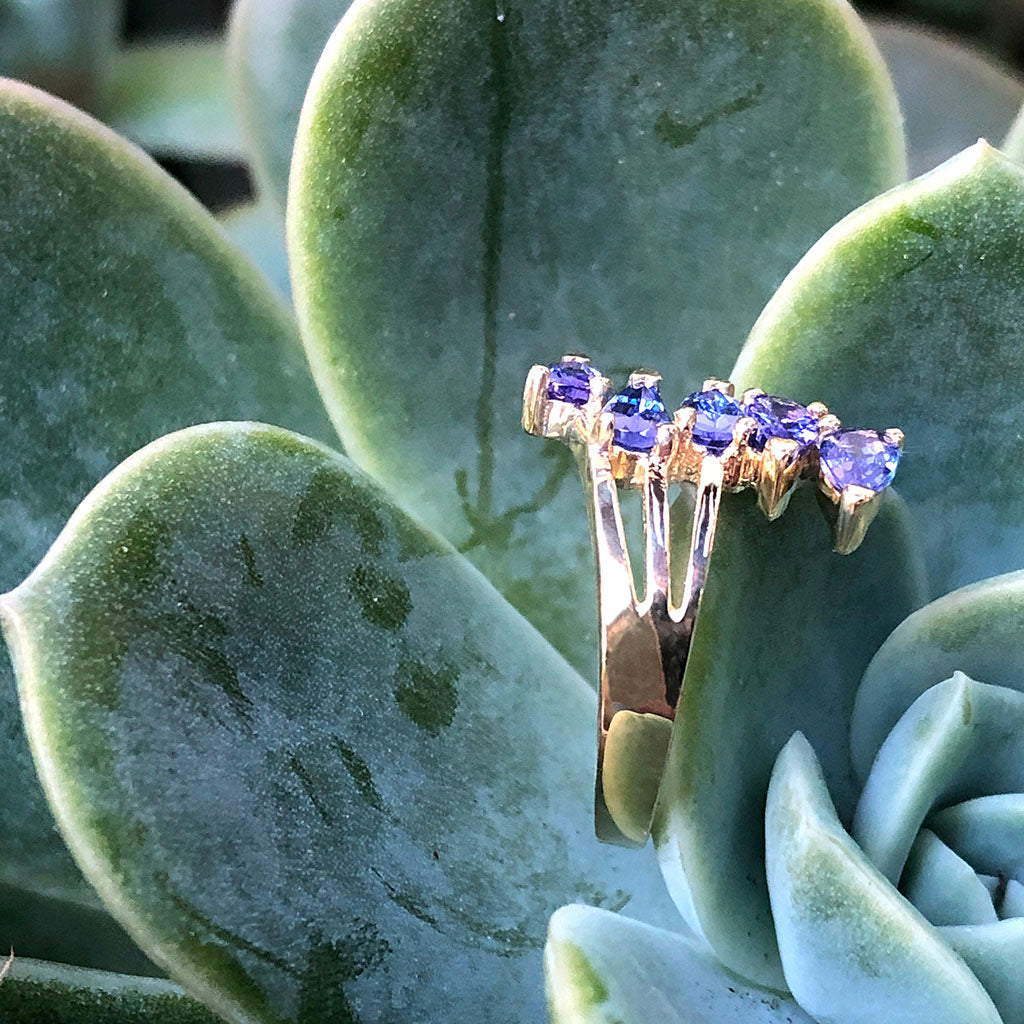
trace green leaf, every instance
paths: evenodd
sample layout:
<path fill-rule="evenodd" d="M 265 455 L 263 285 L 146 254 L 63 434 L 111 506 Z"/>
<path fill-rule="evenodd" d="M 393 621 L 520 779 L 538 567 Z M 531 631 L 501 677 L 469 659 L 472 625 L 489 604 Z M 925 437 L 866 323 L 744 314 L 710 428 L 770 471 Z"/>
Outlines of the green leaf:
<path fill-rule="evenodd" d="M 655 842 L 670 891 L 691 926 L 730 968 L 763 985 L 784 988 L 770 911 L 763 853 L 763 808 L 770 775 L 778 753 L 796 729 L 803 730 L 820 751 L 829 783 L 847 820 L 856 800 L 855 780 L 849 765 L 848 727 L 857 685 L 871 656 L 888 633 L 921 601 L 921 572 L 903 506 L 892 496 L 884 503 L 861 548 L 849 557 L 831 553 L 828 530 L 809 486 L 795 492 L 786 513 L 774 523 L 767 522 L 749 494 L 725 497 L 708 581 L 685 674 L 655 824 Z"/>
<path fill-rule="evenodd" d="M 281 212 L 285 207 L 290 165 L 302 103 L 317 61 L 328 39 L 349 6 L 349 0 L 276 0 L 272 4 L 259 0 L 236 0 L 229 25 L 229 50 L 232 73 L 236 84 L 235 95 L 242 118 L 259 193 Z"/>
<path fill-rule="evenodd" d="M 123 464 L 85 500 L 44 562 L 2 605 L 33 750 L 64 836 L 108 906 L 147 952 L 194 995 L 231 1020 L 318 1022 L 472 1019 L 515 1022 L 541 1017 L 541 949 L 550 912 L 576 899 L 658 919 L 673 916 L 651 856 L 604 849 L 592 834 L 595 697 L 590 689 L 460 556 L 395 510 L 343 457 L 283 430 L 249 424 L 214 424 L 165 437 Z"/>
<path fill-rule="evenodd" d="M 284 240 L 283 224 L 278 212 L 269 200 L 262 199 L 243 203 L 220 214 L 218 218 L 225 232 L 234 244 L 245 253 L 283 297 L 290 300 L 290 284 L 288 263 Z"/>
<path fill-rule="evenodd" d="M 129 1024 L 214 1024 L 218 1019 L 200 1004 L 186 996 L 177 985 L 154 979 L 144 979 L 45 962 L 18 958 L 3 977 L 0 986 L 0 1024 Z"/>
<path fill-rule="evenodd" d="M 841 1024 L 958 1024 L 1002 1024 L 1001 1018 L 978 980 L 940 938 L 935 929 L 914 909 L 870 862 L 842 828 L 811 746 L 799 732 L 783 750 L 773 773 L 766 810 L 766 856 L 771 902 L 787 982 L 799 1004 L 815 1019 Z"/>
<path fill-rule="evenodd" d="M 113 61 L 111 80 L 104 94 L 100 117 L 117 131 L 149 151 L 165 156 L 212 161 L 241 162 L 245 157 L 236 115 L 230 101 L 224 44 L 216 39 L 188 39 L 138 45 L 118 51 Z"/>
<path fill-rule="evenodd" d="M 932 584 L 936 593 L 1024 564 L 1024 475 L 1017 470 L 1018 434 L 1024 427 L 1024 396 L 1015 385 L 1024 374 L 1024 353 L 1019 330 L 1024 306 L 1024 171 L 981 141 L 935 171 L 868 204 L 827 233 L 794 270 L 757 322 L 733 372 L 735 380 L 799 398 L 822 400 L 851 426 L 902 427 L 907 439 L 898 485 L 920 525 Z"/>
<path fill-rule="evenodd" d="M 666 932 L 598 909 L 576 905 L 560 909 L 551 920 L 545 954 L 545 973 L 552 1024 L 719 1024 L 814 1024 L 793 1001 L 768 990 L 751 987 L 729 972 L 692 938 Z"/>
<path fill-rule="evenodd" d="M 529 365 L 582 349 L 617 380 L 636 365 L 654 365 L 666 375 L 666 397 L 672 402 L 727 366 L 759 310 L 797 257 L 837 217 L 902 177 L 904 164 L 894 94 L 866 31 L 846 6 L 824 0 L 549 0 L 529 6 L 471 0 L 392 0 L 353 7 L 324 52 L 305 104 L 296 145 L 289 205 L 289 244 L 297 309 L 314 372 L 348 450 L 420 518 L 452 540 L 573 663 L 590 671 L 595 652 L 594 591 L 586 521 L 566 450 L 522 436 L 519 399 Z"/>
<path fill-rule="evenodd" d="M 0 75 L 24 80 L 90 109 L 102 90 L 108 65 L 116 45 L 122 6 L 121 0 L 0 0 Z"/>
<path fill-rule="evenodd" d="M 961 43 L 911 25 L 883 21 L 871 23 L 872 34 L 892 75 L 904 116 L 911 174 L 915 176 L 931 169 L 982 137 L 998 146 L 1024 102 L 1024 82 L 993 61 L 990 55 L 972 50 Z"/>
<path fill-rule="evenodd" d="M 882 742 L 908 707 L 932 686 L 950 677 L 958 670 L 971 677 L 1014 690 L 1024 690 L 1024 650 L 1020 641 L 1024 631 L 1024 571 L 986 580 L 941 597 L 913 614 L 888 637 L 868 666 L 858 692 L 852 722 L 851 745 L 854 765 L 861 780 L 865 779 Z"/>
<path fill-rule="evenodd" d="M 30 87 L 0 82 L 0 349 L 0 445 L 4 453 L 0 487 L 0 589 L 15 585 L 38 562 L 76 505 L 100 477 L 135 449 L 169 430 L 220 417 L 266 418 L 325 438 L 332 433 L 306 367 L 293 323 L 256 272 L 227 245 L 214 221 L 156 165 L 94 121 Z M 41 794 L 21 730 L 13 678 L 5 663 L 0 671 L 0 752 L 5 774 L 5 797 L 0 817 L 0 883 L 88 902 L 90 892 L 61 844 Z M 0 950 L 16 936 L 0 933 Z M 93 941 L 83 933 L 82 948 L 88 950 Z"/>

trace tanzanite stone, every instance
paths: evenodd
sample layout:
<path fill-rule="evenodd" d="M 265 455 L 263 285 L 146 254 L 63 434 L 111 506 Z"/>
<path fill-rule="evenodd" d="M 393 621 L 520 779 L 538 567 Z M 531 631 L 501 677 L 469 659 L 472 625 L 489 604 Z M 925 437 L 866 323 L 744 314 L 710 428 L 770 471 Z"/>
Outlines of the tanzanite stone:
<path fill-rule="evenodd" d="M 621 448 L 636 452 L 649 452 L 656 444 L 658 428 L 671 420 L 656 385 L 642 387 L 628 386 L 612 397 L 603 409 L 613 414 L 613 443 Z"/>
<path fill-rule="evenodd" d="M 810 446 L 818 437 L 818 419 L 804 406 L 791 400 L 769 395 L 759 395 L 744 404 L 743 411 L 757 421 L 757 428 L 751 440 L 751 447 L 760 452 L 771 437 L 778 437 L 794 440 L 803 448 Z"/>
<path fill-rule="evenodd" d="M 859 486 L 878 492 L 892 484 L 900 458 L 899 446 L 871 430 L 843 430 L 824 437 L 819 446 L 821 471 L 826 480 L 839 492 L 849 485 Z"/>
<path fill-rule="evenodd" d="M 547 398 L 567 402 L 579 407 L 585 405 L 591 398 L 591 381 L 599 375 L 589 364 L 575 360 L 565 360 L 550 367 L 547 389 Z"/>
<path fill-rule="evenodd" d="M 697 411 L 692 433 L 693 441 L 711 454 L 720 455 L 729 445 L 733 438 L 733 431 L 737 422 L 744 414 L 743 408 L 732 398 L 719 390 L 709 390 L 691 394 L 682 403 L 683 407 L 692 407 Z"/>

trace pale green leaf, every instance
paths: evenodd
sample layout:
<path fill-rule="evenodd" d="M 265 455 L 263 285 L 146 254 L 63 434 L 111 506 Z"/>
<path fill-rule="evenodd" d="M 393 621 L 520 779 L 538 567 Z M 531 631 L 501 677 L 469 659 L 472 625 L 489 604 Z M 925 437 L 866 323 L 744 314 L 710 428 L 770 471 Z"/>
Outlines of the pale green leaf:
<path fill-rule="evenodd" d="M 289 241 L 297 308 L 313 369 L 348 451 L 422 519 L 457 544 L 574 664 L 589 669 L 594 660 L 594 592 L 586 520 L 565 449 L 522 436 L 519 399 L 529 365 L 582 349 L 618 381 L 638 364 L 662 370 L 667 401 L 675 403 L 709 374 L 723 374 L 755 316 L 797 257 L 841 214 L 903 177 L 904 162 L 894 94 L 866 30 L 847 6 L 827 0 L 542 0 L 528 9 L 466 0 L 393 0 L 358 5 L 344 18 L 321 58 L 302 113 L 290 186 Z"/>
<path fill-rule="evenodd" d="M 135 45 L 119 51 L 112 61 L 111 79 L 104 93 L 100 116 L 117 131 L 149 151 L 160 155 L 199 160 L 241 162 L 244 157 L 244 148 L 229 92 L 224 44 L 218 39 L 197 38 L 171 40 Z"/>
<path fill-rule="evenodd" d="M 937 932 L 873 866 L 840 825 L 810 743 L 797 733 L 781 753 L 772 778 L 766 810 L 766 857 L 772 906 L 787 983 L 802 1007 L 816 1020 L 842 1024 L 1004 1024 L 979 981 L 942 940 Z"/>
<path fill-rule="evenodd" d="M 542 1011 L 541 954 L 549 914 L 572 900 L 620 908 L 658 922 L 674 919 L 651 854 L 609 850 L 595 841 L 592 816 L 595 700 L 591 690 L 461 557 L 396 511 L 343 457 L 286 431 L 249 424 L 215 424 L 164 437 L 123 464 L 86 499 L 38 570 L 4 601 L 5 627 L 14 650 L 28 730 L 43 780 L 65 837 L 106 904 L 146 951 L 190 992 L 233 1021 L 386 1024 L 401 1020 L 470 1020 L 488 1024 L 539 1019 Z"/>
<path fill-rule="evenodd" d="M 667 932 L 594 908 L 575 905 L 560 909 L 551 920 L 545 954 L 545 973 L 552 1024 L 701 1024 L 814 1024 L 793 1001 L 773 992 L 751 986 L 725 969 L 708 951 L 691 938 Z"/>

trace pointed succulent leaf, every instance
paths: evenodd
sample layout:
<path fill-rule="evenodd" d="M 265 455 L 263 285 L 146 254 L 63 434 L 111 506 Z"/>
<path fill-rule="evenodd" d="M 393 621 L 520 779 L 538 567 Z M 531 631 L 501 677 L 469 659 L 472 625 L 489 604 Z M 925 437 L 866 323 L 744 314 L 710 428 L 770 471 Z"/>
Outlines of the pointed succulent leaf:
<path fill-rule="evenodd" d="M 665 398 L 674 402 L 731 362 L 749 325 L 795 259 L 835 219 L 904 174 L 902 143 L 892 88 L 866 31 L 847 6 L 827 0 L 640 0 L 549 0 L 529 6 L 468 0 L 396 0 L 353 7 L 330 40 L 310 86 L 296 142 L 288 214 L 295 301 L 313 368 L 348 450 L 419 516 L 458 545 L 576 665 L 590 669 L 595 648 L 593 583 L 586 522 L 565 449 L 522 436 L 519 400 L 528 367 L 576 349 L 616 379 L 640 364 L 665 372 Z"/>
<path fill-rule="evenodd" d="M 1024 648 L 1020 643 L 1024 630 L 1024 571 L 988 579 L 942 596 L 907 618 L 889 636 L 869 664 L 857 694 L 852 722 L 851 746 L 854 765 L 861 779 L 866 778 L 873 760 L 883 741 L 907 708 L 930 687 L 950 677 L 957 671 L 992 684 L 1024 692 Z"/>
<path fill-rule="evenodd" d="M 331 430 L 306 367 L 293 323 L 257 273 L 226 243 L 212 218 L 149 159 L 90 118 L 27 86 L 0 82 L 0 348 L 0 445 L 4 453 L 0 481 L 0 588 L 11 588 L 38 562 L 76 505 L 103 474 L 151 438 L 198 421 L 226 416 L 272 419 L 309 433 L 330 436 Z M 4 657 L 0 672 L 0 754 L 6 778 L 0 819 L 0 882 L 54 896 L 88 900 L 88 890 L 53 829 L 21 731 L 13 678 Z M 0 927 L 0 949 L 10 940 Z"/>
<path fill-rule="evenodd" d="M 998 1009 L 1004 1024 L 1010 1024 L 1024 1019 L 1024 973 L 1020 970 L 1024 959 L 1024 916 L 1019 915 L 1012 918 L 984 925 L 962 925 L 939 928 L 940 935 L 963 959 L 982 983 Z"/>
<path fill-rule="evenodd" d="M 596 843 L 592 818 L 594 696 L 591 690 L 456 552 L 412 523 L 341 456 L 284 430 L 248 424 L 214 424 L 163 438 L 121 465 L 86 499 L 40 567 L 2 603 L 34 755 L 65 838 L 107 905 L 146 951 L 190 992 L 230 1019 L 273 1022 L 394 1021 L 466 1019 L 497 1023 L 540 1018 L 541 953 L 549 913 L 566 900 L 601 904 L 653 919 L 672 918 L 652 855 L 609 850 Z"/>
<path fill-rule="evenodd" d="M 1024 82 L 983 54 L 939 34 L 908 24 L 880 21 L 871 23 L 871 31 L 892 76 L 903 113 L 910 173 L 915 176 L 930 170 L 983 137 L 998 146 L 1024 102 Z"/>
<path fill-rule="evenodd" d="M 933 591 L 937 593 L 1024 564 L 1024 475 L 1018 471 L 1018 434 L 1024 427 L 1024 394 L 1011 385 L 1024 374 L 1024 352 L 1018 328 L 1024 312 L 1024 170 L 981 141 L 940 168 L 869 203 L 827 233 L 791 273 L 758 320 L 734 370 L 734 380 L 798 398 L 822 400 L 850 426 L 903 428 L 908 439 L 899 473 L 900 492 L 920 521 Z"/>
<path fill-rule="evenodd" d="M 272 4 L 261 0 L 236 0 L 229 24 L 229 50 L 231 69 L 235 82 L 235 97 L 242 117 L 258 191 L 280 217 L 285 207 L 290 165 L 302 103 L 319 56 L 331 34 L 350 5 L 350 0 L 276 0 Z"/>
<path fill-rule="evenodd" d="M 0 75 L 24 80 L 90 109 L 102 91 L 108 63 L 116 46 L 122 6 L 121 0 L 0 0 Z"/>
<path fill-rule="evenodd" d="M 0 981 L 0 1024 L 162 1024 L 216 1024 L 219 1019 L 201 1004 L 187 996 L 179 986 L 166 981 L 85 969 L 37 960 L 16 958 L 7 968 Z"/>
<path fill-rule="evenodd" d="M 219 39 L 190 39 L 133 46 L 119 51 L 112 60 L 111 79 L 104 92 L 100 115 L 103 121 L 150 152 L 165 156 L 213 161 L 242 161 L 244 153 L 237 117 L 230 100 L 224 44 Z"/>
<path fill-rule="evenodd" d="M 768 882 L 786 980 L 797 1001 L 813 1018 L 835 1024 L 956 1024 L 1004 1024 L 981 983 L 924 918 L 872 864 L 841 826 L 810 743 L 798 732 L 780 754 L 769 789 L 765 821 Z"/>
<path fill-rule="evenodd" d="M 596 908 L 576 905 L 561 908 L 551 919 L 545 953 L 545 977 L 552 1024 L 712 1024 L 813 1024 L 812 1020 L 790 999 L 746 983 L 728 971 L 694 938 L 664 931 Z"/>
<path fill-rule="evenodd" d="M 810 487 L 796 491 L 784 516 L 768 524 L 749 494 L 725 497 L 705 594 L 682 688 L 655 824 L 655 843 L 673 896 L 695 931 L 704 935 L 720 958 L 734 970 L 764 985 L 784 987 L 767 892 L 763 851 L 763 807 L 773 763 L 795 728 L 802 729 L 820 749 L 825 771 L 844 815 L 851 816 L 856 798 L 855 781 L 849 767 L 848 728 L 857 682 L 878 644 L 921 600 L 920 571 L 904 508 L 895 496 L 885 502 L 862 547 L 849 557 L 831 553 L 828 532 Z"/>

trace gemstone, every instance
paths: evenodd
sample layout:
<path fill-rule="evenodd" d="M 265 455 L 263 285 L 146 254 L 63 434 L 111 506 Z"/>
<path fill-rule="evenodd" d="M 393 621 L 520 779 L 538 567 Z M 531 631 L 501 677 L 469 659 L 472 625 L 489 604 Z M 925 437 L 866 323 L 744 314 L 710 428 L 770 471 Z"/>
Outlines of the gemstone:
<path fill-rule="evenodd" d="M 823 438 L 819 446 L 821 471 L 826 480 L 837 490 L 841 491 L 847 486 L 853 485 L 879 492 L 892 483 L 900 458 L 900 447 L 895 443 L 887 440 L 874 430 L 843 430 Z"/>
<path fill-rule="evenodd" d="M 588 363 L 568 359 L 549 367 L 547 398 L 567 402 L 578 407 L 585 405 L 591 398 L 591 382 L 599 375 Z"/>
<path fill-rule="evenodd" d="M 805 406 L 791 400 L 769 395 L 759 395 L 744 404 L 743 411 L 757 421 L 757 428 L 751 440 L 751 448 L 761 451 L 770 438 L 779 437 L 794 440 L 803 448 L 813 444 L 818 435 L 818 420 Z"/>
<path fill-rule="evenodd" d="M 661 398 L 657 385 L 645 386 L 627 386 L 609 400 L 603 411 L 613 413 L 613 443 L 621 448 L 636 452 L 649 452 L 656 444 L 658 427 L 672 421 Z"/>
<path fill-rule="evenodd" d="M 736 422 L 744 415 L 744 411 L 734 399 L 719 390 L 708 390 L 691 394 L 683 402 L 681 406 L 695 408 L 696 416 L 692 432 L 694 442 L 711 454 L 720 455 L 731 443 Z"/>

